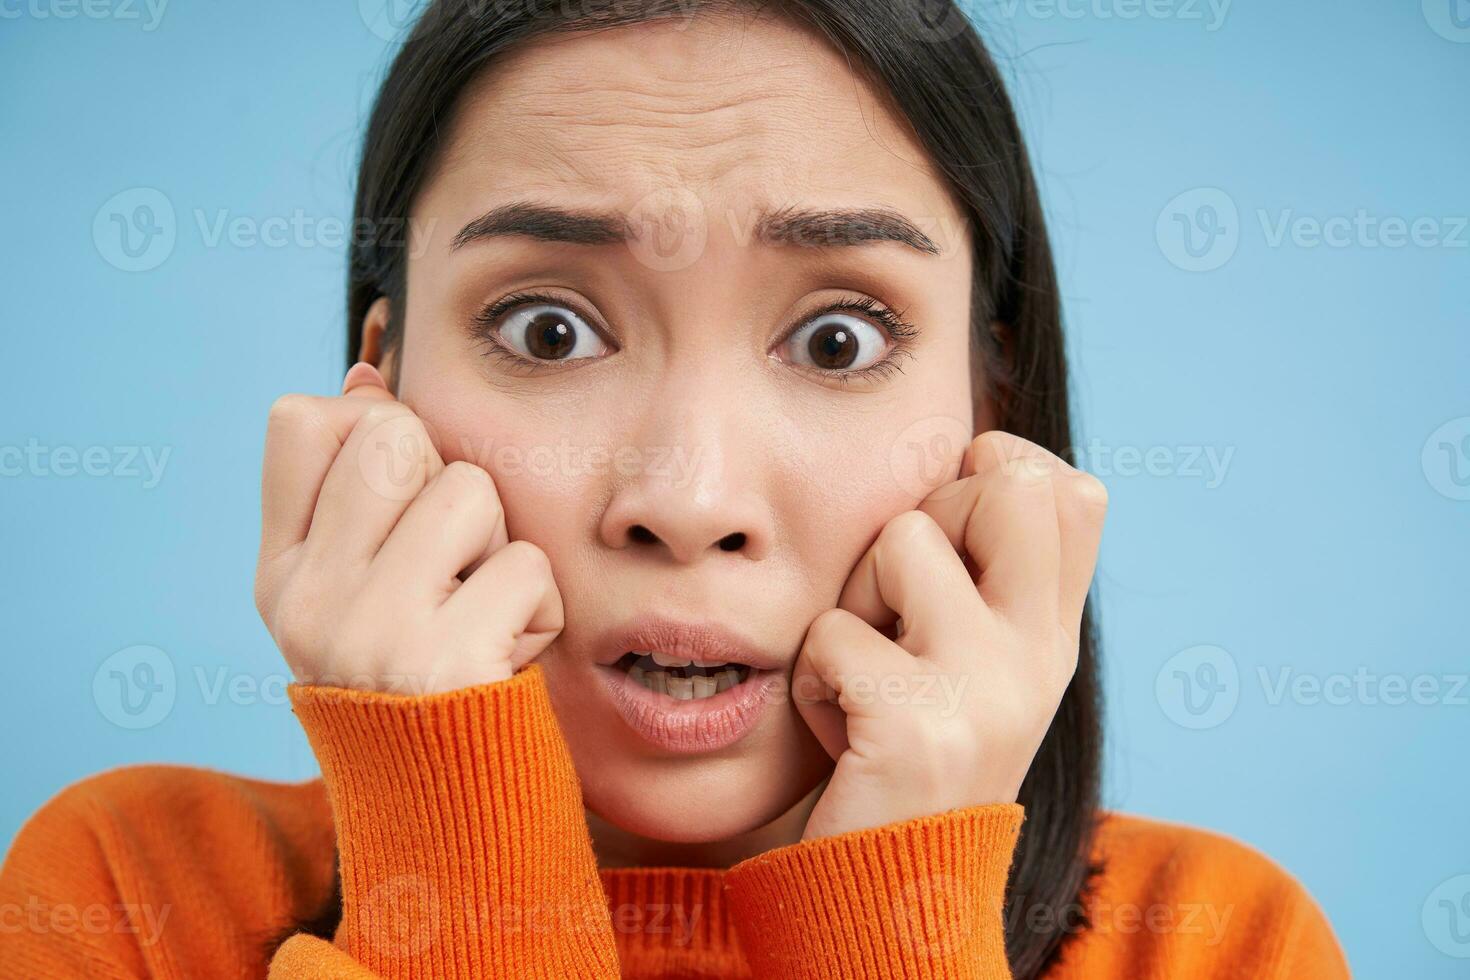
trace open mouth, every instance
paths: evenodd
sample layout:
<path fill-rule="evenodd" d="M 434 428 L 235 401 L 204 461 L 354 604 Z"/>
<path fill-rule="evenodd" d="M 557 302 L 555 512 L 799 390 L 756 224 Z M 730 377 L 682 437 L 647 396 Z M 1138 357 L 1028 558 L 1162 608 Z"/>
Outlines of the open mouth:
<path fill-rule="evenodd" d="M 706 620 L 687 622 L 652 615 L 608 630 L 588 643 L 596 652 L 596 676 L 605 695 L 627 726 L 646 742 L 669 753 L 684 754 L 712 752 L 734 745 L 757 727 L 761 718 L 784 698 L 781 686 L 787 674 L 784 657 L 720 624 Z"/>
<path fill-rule="evenodd" d="M 741 683 L 750 675 L 751 667 L 747 664 L 698 660 L 658 651 L 635 651 L 628 651 L 613 665 L 627 673 L 628 677 L 649 690 L 680 700 L 698 700 L 712 697 Z"/>

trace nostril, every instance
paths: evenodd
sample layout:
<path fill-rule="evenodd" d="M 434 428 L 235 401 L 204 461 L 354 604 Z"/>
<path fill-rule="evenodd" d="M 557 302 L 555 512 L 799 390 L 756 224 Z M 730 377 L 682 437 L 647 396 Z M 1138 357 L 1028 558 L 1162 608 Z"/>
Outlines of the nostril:
<path fill-rule="evenodd" d="M 660 539 L 658 535 L 646 526 L 641 524 L 634 524 L 628 528 L 628 537 L 632 542 L 650 544 L 658 543 Z M 747 535 L 743 532 L 734 532 L 718 540 L 717 545 L 723 551 L 730 552 L 737 551 L 746 547 Z"/>

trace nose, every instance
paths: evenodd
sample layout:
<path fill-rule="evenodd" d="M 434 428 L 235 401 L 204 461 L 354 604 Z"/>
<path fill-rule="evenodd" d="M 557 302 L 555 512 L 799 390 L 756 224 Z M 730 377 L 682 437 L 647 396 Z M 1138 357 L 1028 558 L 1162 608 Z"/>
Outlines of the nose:
<path fill-rule="evenodd" d="M 770 502 L 762 492 L 758 435 L 748 423 L 735 419 L 713 402 L 698 406 L 687 402 L 679 405 L 679 421 L 656 409 L 641 428 L 675 438 L 656 441 L 641 440 L 628 456 L 637 464 L 624 468 L 600 521 L 599 533 L 604 546 L 620 550 L 631 549 L 649 557 L 686 565 L 725 554 L 759 561 L 771 551 L 774 535 Z"/>

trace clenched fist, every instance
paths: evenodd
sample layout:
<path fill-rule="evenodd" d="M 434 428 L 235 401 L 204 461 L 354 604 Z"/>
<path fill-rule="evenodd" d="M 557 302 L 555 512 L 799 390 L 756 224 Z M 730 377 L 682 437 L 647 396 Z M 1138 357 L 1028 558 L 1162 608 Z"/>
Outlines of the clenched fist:
<path fill-rule="evenodd" d="M 1014 801 L 1077 666 L 1083 610 L 1096 562 L 1108 496 L 1101 482 L 1027 440 L 997 431 L 976 436 L 964 457 L 959 478 L 934 490 L 917 508 L 894 517 L 854 568 L 834 608 L 816 618 L 809 629 L 792 679 L 799 709 L 837 765 L 808 821 L 805 837 L 820 837 L 969 806 Z"/>
<path fill-rule="evenodd" d="M 299 682 L 409 694 L 434 693 L 505 679 L 544 650 L 563 628 L 563 607 L 546 555 L 530 542 L 509 540 L 501 500 L 490 474 L 470 461 L 443 462 L 423 422 L 391 393 L 375 368 L 362 362 L 346 374 L 341 397 L 283 396 L 271 407 L 262 481 L 262 538 L 255 583 L 255 605 Z"/>

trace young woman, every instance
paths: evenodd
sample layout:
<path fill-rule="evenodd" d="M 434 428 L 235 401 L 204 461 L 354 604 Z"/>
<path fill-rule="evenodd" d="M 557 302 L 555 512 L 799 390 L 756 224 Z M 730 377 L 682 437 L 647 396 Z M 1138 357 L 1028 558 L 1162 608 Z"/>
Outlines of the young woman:
<path fill-rule="evenodd" d="M 1100 482 L 1063 462 L 1071 438 L 1058 295 L 1034 181 L 1002 81 L 969 22 L 947 1 L 459 3 L 430 6 L 385 78 L 363 147 L 349 279 L 349 361 L 340 396 L 281 398 L 267 425 L 257 606 L 298 681 L 290 693 L 324 778 L 294 786 L 161 766 L 109 772 L 66 790 L 27 823 L 0 877 L 0 903 L 42 928 L 9 928 L 0 955 L 5 977 L 1343 977 L 1348 973 L 1328 923 L 1300 885 L 1266 858 L 1226 837 L 1099 810 L 1099 697 L 1095 643 L 1086 606 L 1107 501 Z M 59 928 L 61 908 L 101 913 L 116 929 Z"/>

